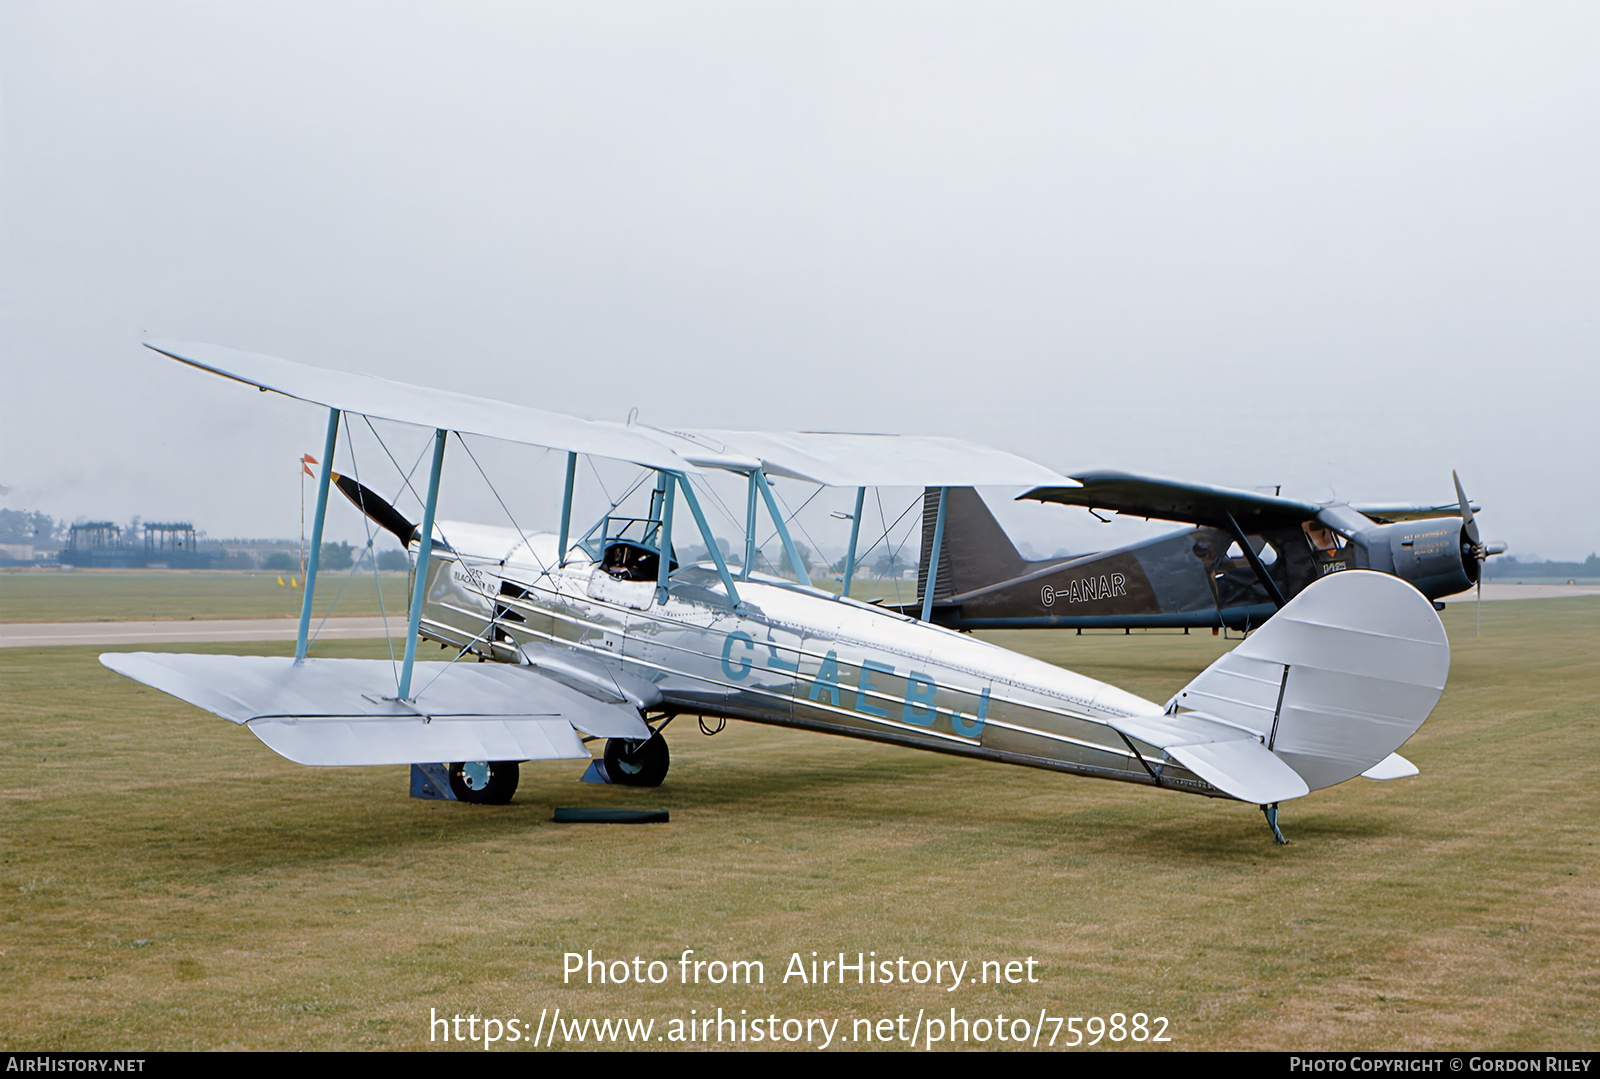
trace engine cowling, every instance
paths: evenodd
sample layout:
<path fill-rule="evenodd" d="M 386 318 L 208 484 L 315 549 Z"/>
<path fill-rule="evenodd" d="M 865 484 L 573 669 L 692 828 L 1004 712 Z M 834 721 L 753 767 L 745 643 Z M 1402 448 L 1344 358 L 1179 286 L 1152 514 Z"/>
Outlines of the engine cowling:
<path fill-rule="evenodd" d="M 1465 533 L 1464 521 L 1456 516 L 1393 523 L 1365 531 L 1360 538 L 1376 569 L 1386 553 L 1390 571 L 1409 582 L 1431 600 L 1469 590 L 1478 580 L 1482 565 Z"/>

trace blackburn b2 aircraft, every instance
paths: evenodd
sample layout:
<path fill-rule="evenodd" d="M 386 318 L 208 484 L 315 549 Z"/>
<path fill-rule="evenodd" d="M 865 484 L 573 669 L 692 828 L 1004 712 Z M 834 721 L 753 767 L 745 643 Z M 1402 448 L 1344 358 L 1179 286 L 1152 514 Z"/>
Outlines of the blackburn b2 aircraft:
<path fill-rule="evenodd" d="M 448 764 L 450 786 L 461 801 L 506 802 L 516 787 L 519 761 L 578 759 L 601 781 L 646 786 L 660 784 L 670 765 L 662 728 L 676 715 L 749 720 L 1260 805 L 1278 842 L 1277 804 L 1358 776 L 1387 780 L 1417 772 L 1397 751 L 1431 713 L 1447 680 L 1449 644 L 1430 602 L 1396 576 L 1356 571 L 1329 576 L 1288 602 L 1273 620 L 1160 704 L 929 622 L 930 604 L 904 614 L 849 597 L 865 486 L 940 487 L 929 579 L 938 580 L 939 543 L 952 485 L 1070 486 L 1073 481 L 1010 454 L 950 438 L 817 433 L 669 432 L 572 418 L 519 406 L 203 345 L 153 341 L 149 347 L 197 368 L 326 407 L 328 418 L 296 654 L 290 657 L 114 653 L 100 657 L 109 668 L 246 727 L 282 756 L 310 766 Z M 415 563 L 403 662 L 307 657 L 308 633 L 328 493 L 335 485 L 409 547 Z M 560 530 L 553 534 L 435 521 L 442 461 L 451 436 L 483 436 L 567 452 Z M 421 522 L 415 525 L 356 478 L 332 471 L 341 417 L 353 414 L 433 428 L 432 453 Z M 769 482 L 772 476 L 858 489 L 842 595 L 812 587 Z M 611 510 L 576 540 L 569 529 L 579 454 L 632 462 L 654 477 L 648 508 L 631 518 Z M 718 469 L 746 480 L 746 556 L 736 575 L 720 552 L 691 481 Z M 751 568 L 758 502 L 767 509 L 796 581 L 756 574 Z M 699 565 L 679 564 L 672 538 L 686 511 L 711 557 Z M 451 661 L 417 662 L 420 637 L 448 646 Z M 598 761 L 585 742 L 606 740 Z"/>
<path fill-rule="evenodd" d="M 1020 497 L 1195 526 L 1109 551 L 1025 561 L 974 489 L 950 490 L 934 588 L 922 574 L 919 599 L 932 592 L 931 617 L 936 623 L 960 629 L 1025 628 L 1227 628 L 1247 630 L 1260 626 L 1316 580 L 1353 568 L 1388 573 L 1410 582 L 1426 599 L 1437 600 L 1481 584 L 1482 563 L 1506 547 L 1482 542 L 1471 505 L 1456 478 L 1457 503 L 1436 505 L 1316 504 L 1269 494 L 1106 471 L 1079 474 L 1070 485 L 1039 486 Z M 922 566 L 931 566 L 933 508 L 941 494 L 932 488 L 925 493 Z"/>

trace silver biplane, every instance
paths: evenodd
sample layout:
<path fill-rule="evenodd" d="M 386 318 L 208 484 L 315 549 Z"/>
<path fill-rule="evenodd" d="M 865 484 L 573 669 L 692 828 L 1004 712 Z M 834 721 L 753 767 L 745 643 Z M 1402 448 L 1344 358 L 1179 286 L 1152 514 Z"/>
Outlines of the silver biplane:
<path fill-rule="evenodd" d="M 152 341 L 150 347 L 183 363 L 329 409 L 295 658 L 107 652 L 100 660 L 118 672 L 242 725 L 293 762 L 330 766 L 448 763 L 450 784 L 459 799 L 498 804 L 513 796 L 520 761 L 568 758 L 589 761 L 589 777 L 629 785 L 657 786 L 670 766 L 662 728 L 676 715 L 748 720 L 1245 802 L 1261 807 L 1278 842 L 1277 804 L 1358 776 L 1388 780 L 1417 772 L 1397 751 L 1431 713 L 1446 683 L 1450 647 L 1430 601 L 1397 577 L 1359 570 L 1335 574 L 1304 589 L 1270 621 L 1161 704 L 935 624 L 924 607 L 904 614 L 850 597 L 865 487 L 1071 486 L 1074 481 L 1013 455 L 953 438 L 819 433 L 673 432 L 594 421 L 206 345 Z M 403 662 L 307 657 L 312 602 L 328 496 L 335 485 L 410 549 L 414 565 Z M 566 451 L 567 468 L 560 528 L 555 534 L 435 521 L 441 466 L 452 431 Z M 332 471 L 342 413 L 434 428 L 422 521 L 415 524 L 357 480 Z M 857 489 L 842 595 L 813 587 L 768 477 Z M 570 530 L 578 455 L 630 461 L 655 475 L 648 510 L 630 519 L 609 512 L 581 537 Z M 720 552 L 689 477 L 717 469 L 746 479 L 746 557 L 736 570 Z M 782 544 L 794 581 L 753 572 L 757 511 L 763 505 Z M 701 565 L 679 565 L 671 538 L 687 514 L 710 555 Z M 946 498 L 938 499 L 927 579 L 937 579 Z M 423 637 L 453 649 L 449 663 L 415 660 Z M 606 740 L 598 761 L 585 742 Z"/>

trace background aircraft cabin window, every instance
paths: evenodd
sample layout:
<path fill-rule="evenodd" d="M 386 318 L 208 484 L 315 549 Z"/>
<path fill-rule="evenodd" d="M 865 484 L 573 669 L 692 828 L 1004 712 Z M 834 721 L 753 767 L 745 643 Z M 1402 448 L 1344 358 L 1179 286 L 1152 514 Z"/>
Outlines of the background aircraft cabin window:
<path fill-rule="evenodd" d="M 1345 545 L 1345 537 L 1333 530 L 1313 521 L 1303 522 L 1303 527 L 1309 544 L 1315 552 L 1326 557 L 1333 557 L 1338 555 Z"/>

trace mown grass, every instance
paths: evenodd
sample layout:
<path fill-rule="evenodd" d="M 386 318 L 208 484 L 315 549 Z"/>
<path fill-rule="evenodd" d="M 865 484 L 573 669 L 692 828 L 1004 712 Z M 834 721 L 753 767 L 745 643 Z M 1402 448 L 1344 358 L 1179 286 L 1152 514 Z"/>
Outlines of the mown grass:
<path fill-rule="evenodd" d="M 304 595 L 290 584 L 291 577 L 298 585 L 298 575 L 259 571 L 73 571 L 0 572 L 0 622 L 55 622 L 287 617 L 299 615 Z M 337 600 L 337 615 L 379 615 L 379 587 L 371 570 L 320 574 L 314 597 L 314 609 L 320 616 Z M 391 613 L 406 610 L 408 574 L 382 573 L 382 602 Z"/>
<path fill-rule="evenodd" d="M 1594 1049 L 1600 1041 L 1600 855 L 1596 845 L 1600 789 L 1600 599 L 1486 604 L 1483 639 L 1474 640 L 1469 605 L 1445 612 L 1455 651 L 1450 686 L 1436 713 L 1404 750 L 1423 774 L 1394 784 L 1354 781 L 1285 806 L 1283 824 L 1294 845 L 1275 848 L 1255 807 L 736 723 L 712 739 L 681 718 L 668 731 L 675 764 L 657 791 L 579 786 L 576 763 L 527 765 L 516 801 L 498 809 L 408 800 L 404 768 L 312 770 L 279 759 L 246 732 L 109 673 L 88 648 L 12 649 L 0 654 L 0 1049 L 428 1048 L 430 1010 L 536 1021 L 542 1007 L 587 1016 L 689 1017 L 688 1012 L 855 1019 L 929 1015 L 1166 1015 L 1175 1049 Z M 1209 636 L 1078 636 L 1038 632 L 996 639 L 1162 700 L 1227 645 Z M 971 960 L 1036 957 L 1041 984 L 998 987 L 810 986 L 781 980 L 791 952 Z M 562 953 L 589 950 L 608 958 L 670 960 L 675 977 L 663 987 L 562 985 Z M 748 987 L 676 985 L 677 955 L 692 947 L 701 959 L 763 959 L 766 984 Z M 644 827 L 552 825 L 554 805 L 667 806 L 672 823 Z M 381 641 L 326 645 L 323 654 L 386 655 Z"/>

